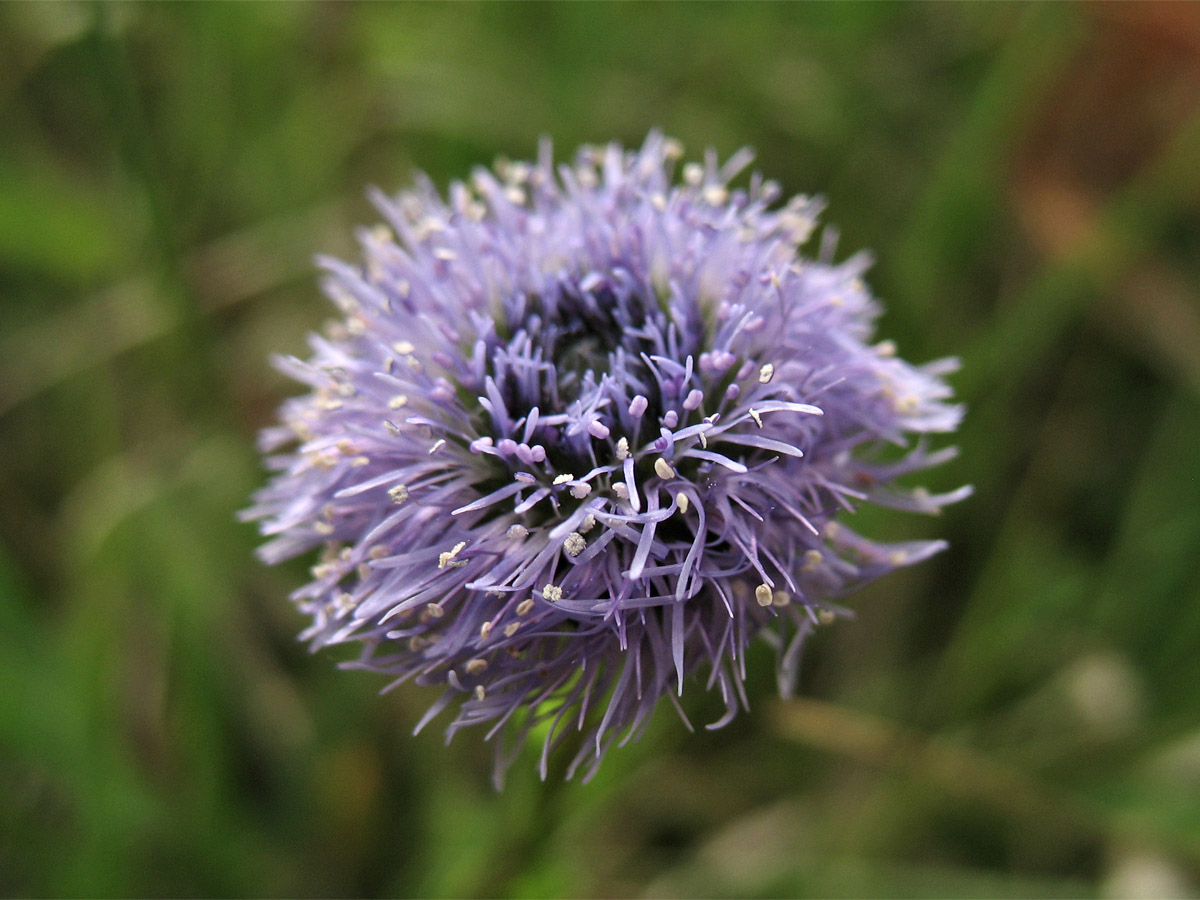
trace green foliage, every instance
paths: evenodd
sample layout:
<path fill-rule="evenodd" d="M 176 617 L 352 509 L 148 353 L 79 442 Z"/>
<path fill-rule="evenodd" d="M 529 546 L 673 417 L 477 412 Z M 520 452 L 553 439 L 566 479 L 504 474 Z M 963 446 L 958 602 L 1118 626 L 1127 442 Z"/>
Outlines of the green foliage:
<path fill-rule="evenodd" d="M 0 5 L 0 544 L 0 895 L 68 896 L 1082 896 L 1200 892 L 1200 313 L 1200 188 L 1196 18 L 1185 6 L 1142 17 L 1110 7 L 934 4 L 8 4 Z M 889 305 L 883 328 L 909 358 L 963 355 L 957 386 L 971 408 L 957 461 L 930 476 L 934 490 L 971 481 L 978 494 L 933 522 L 864 512 L 861 528 L 881 537 L 948 537 L 951 551 L 854 598 L 859 615 L 811 643 L 800 700 L 775 703 L 767 648 L 751 660 L 754 712 L 725 731 L 691 734 L 664 708 L 644 741 L 611 754 L 591 784 L 537 781 L 534 753 L 517 763 L 503 795 L 490 790 L 490 750 L 468 735 L 445 747 L 435 726 L 415 739 L 407 734 L 431 696 L 408 686 L 378 697 L 382 682 L 304 652 L 287 598 L 304 569 L 265 570 L 251 557 L 257 536 L 233 518 L 261 477 L 252 443 L 288 387 L 267 365 L 269 352 L 303 352 L 303 336 L 327 315 L 308 261 L 314 252 L 353 254 L 352 227 L 375 220 L 362 186 L 401 187 L 417 166 L 441 183 L 497 156 L 528 157 L 543 133 L 567 151 L 581 141 L 638 141 L 655 125 L 683 140 L 690 153 L 755 146 L 761 168 L 789 190 L 827 194 L 844 250 L 874 248 L 873 286 Z M 684 705 L 698 723 L 719 715 L 699 694 Z"/>

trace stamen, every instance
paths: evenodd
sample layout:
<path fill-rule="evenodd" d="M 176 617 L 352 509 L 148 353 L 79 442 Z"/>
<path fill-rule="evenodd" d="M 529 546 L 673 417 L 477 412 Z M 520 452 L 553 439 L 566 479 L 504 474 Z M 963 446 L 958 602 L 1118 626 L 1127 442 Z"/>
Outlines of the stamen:
<path fill-rule="evenodd" d="M 773 593 L 770 587 L 766 584 L 762 583 L 755 588 L 755 598 L 758 604 L 762 607 L 766 607 L 772 605 Z"/>
<path fill-rule="evenodd" d="M 533 608 L 536 602 L 531 598 L 527 598 L 520 602 L 516 608 L 516 612 L 517 616 L 526 616 Z"/>
<path fill-rule="evenodd" d="M 436 603 L 429 603 L 426 607 L 426 611 L 431 618 L 437 619 L 443 617 L 445 613 L 445 609 Z"/>
<path fill-rule="evenodd" d="M 467 560 L 455 561 L 457 554 L 466 546 L 466 542 L 458 542 L 450 551 L 439 554 L 438 563 L 438 568 L 443 569 L 447 567 L 458 567 L 466 564 Z"/>
<path fill-rule="evenodd" d="M 548 583 L 542 588 L 542 594 L 545 599 L 550 602 L 558 602 L 563 597 L 563 587 Z"/>
<path fill-rule="evenodd" d="M 704 190 L 703 195 L 706 202 L 713 206 L 719 206 L 725 203 L 728 199 L 728 192 L 723 186 L 717 185 L 710 185 Z"/>
<path fill-rule="evenodd" d="M 465 668 L 467 673 L 473 675 L 478 674 L 486 669 L 489 666 L 487 660 L 480 658 L 473 658 L 467 662 Z"/>
<path fill-rule="evenodd" d="M 629 450 L 628 439 L 625 437 L 621 437 L 618 441 L 616 447 L 616 456 L 618 461 L 622 461 L 629 456 Z"/>
<path fill-rule="evenodd" d="M 564 549 L 568 556 L 574 558 L 584 551 L 587 545 L 586 541 L 582 535 L 578 532 L 571 532 L 564 541 Z"/>
<path fill-rule="evenodd" d="M 758 379 L 760 383 L 765 384 L 770 382 L 774 373 L 774 366 L 768 362 L 760 368 Z"/>
<path fill-rule="evenodd" d="M 676 472 L 664 458 L 658 457 L 655 462 L 654 467 L 656 473 L 662 480 L 670 480 L 676 476 Z"/>
<path fill-rule="evenodd" d="M 680 514 L 686 515 L 688 511 L 690 503 L 688 496 L 684 493 L 681 492 L 676 495 L 676 500 Z"/>

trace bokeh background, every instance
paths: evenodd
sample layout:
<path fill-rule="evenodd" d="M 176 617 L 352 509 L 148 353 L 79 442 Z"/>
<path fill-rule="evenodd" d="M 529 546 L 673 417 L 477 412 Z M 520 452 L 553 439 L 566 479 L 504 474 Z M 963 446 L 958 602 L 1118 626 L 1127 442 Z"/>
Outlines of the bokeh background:
<path fill-rule="evenodd" d="M 1200 5 L 144 4 L 0 4 L 0 894 L 46 896 L 1195 896 L 1200 875 Z M 690 735 L 667 708 L 641 743 L 611 754 L 592 784 L 537 781 L 533 755 L 519 760 L 502 795 L 489 787 L 490 751 L 471 733 L 444 747 L 439 730 L 408 734 L 431 695 L 413 688 L 378 697 L 379 677 L 336 671 L 337 653 L 312 656 L 293 637 L 303 623 L 284 598 L 306 576 L 303 564 L 267 571 L 252 558 L 257 536 L 234 516 L 263 477 L 252 442 L 292 387 L 266 363 L 269 352 L 304 353 L 304 335 L 333 313 L 315 286 L 313 253 L 354 254 L 352 227 L 376 221 L 363 187 L 401 188 L 419 167 L 441 184 L 499 156 L 528 157 L 544 133 L 565 153 L 583 141 L 637 144 L 654 125 L 683 140 L 690 154 L 754 146 L 759 167 L 791 191 L 825 194 L 843 255 L 868 246 L 877 256 L 869 281 L 889 306 L 881 328 L 910 360 L 961 356 L 955 387 L 970 407 L 958 460 L 927 476 L 934 490 L 973 482 L 977 495 L 934 520 L 863 510 L 856 526 L 879 538 L 948 537 L 953 549 L 856 597 L 858 616 L 811 641 L 800 700 L 776 701 L 768 647 L 752 658 L 753 712 L 721 732 Z M 699 690 L 684 705 L 701 722 L 720 714 Z"/>

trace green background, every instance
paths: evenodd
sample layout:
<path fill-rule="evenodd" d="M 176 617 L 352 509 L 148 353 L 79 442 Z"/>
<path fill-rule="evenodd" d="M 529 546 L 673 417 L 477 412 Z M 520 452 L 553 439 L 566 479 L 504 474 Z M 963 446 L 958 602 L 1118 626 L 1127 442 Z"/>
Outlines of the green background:
<path fill-rule="evenodd" d="M 0 894 L 116 896 L 1163 896 L 1200 891 L 1200 6 L 1185 5 L 131 4 L 4 4 L 0 16 Z M 775 700 L 768 647 L 752 658 L 752 712 L 721 732 L 691 734 L 664 708 L 644 741 L 611 754 L 592 784 L 537 781 L 532 753 L 518 760 L 503 795 L 489 788 L 490 750 L 471 732 L 445 747 L 436 727 L 414 739 L 408 733 L 432 695 L 412 688 L 377 697 L 378 677 L 336 671 L 337 652 L 311 656 L 293 638 L 303 624 L 284 598 L 306 576 L 303 563 L 268 571 L 254 560 L 255 532 L 233 518 L 262 476 L 252 440 L 293 387 L 267 366 L 270 351 L 303 353 L 305 335 L 333 312 L 315 287 L 313 253 L 353 254 L 353 226 L 376 221 L 363 187 L 401 188 L 419 167 L 441 184 L 501 155 L 527 159 L 544 133 L 566 154 L 582 141 L 637 144 L 654 125 L 683 140 L 690 156 L 753 145 L 762 170 L 792 191 L 825 194 L 843 255 L 868 246 L 878 259 L 868 279 L 889 307 L 881 328 L 911 361 L 961 355 L 955 387 L 969 406 L 959 459 L 926 477 L 933 490 L 974 483 L 977 495 L 934 520 L 865 509 L 856 527 L 884 538 L 947 537 L 953 549 L 856 596 L 857 619 L 825 631 L 809 646 L 800 700 Z M 720 712 L 698 689 L 684 703 L 701 722 Z"/>

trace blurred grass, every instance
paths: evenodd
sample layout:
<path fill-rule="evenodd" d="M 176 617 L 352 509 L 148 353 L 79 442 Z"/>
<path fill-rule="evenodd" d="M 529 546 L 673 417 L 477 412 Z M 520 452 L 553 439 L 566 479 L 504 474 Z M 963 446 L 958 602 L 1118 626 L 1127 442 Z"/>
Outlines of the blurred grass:
<path fill-rule="evenodd" d="M 1200 15 L 1188 5 L 156 4 L 0 4 L 0 630 L 0 893 L 7 895 L 804 896 L 1184 896 L 1200 892 L 1200 220 Z M 305 569 L 263 570 L 251 557 L 256 535 L 232 518 L 261 477 L 252 439 L 290 387 L 265 364 L 270 351 L 303 352 L 303 335 L 329 315 L 308 262 L 315 251 L 352 255 L 352 227 L 374 220 L 362 186 L 398 189 L 419 166 L 441 183 L 499 155 L 528 156 L 543 133 L 565 151 L 584 140 L 638 142 L 653 125 L 681 138 L 692 153 L 755 146 L 761 168 L 793 191 L 825 193 L 845 252 L 869 246 L 879 259 L 870 281 L 889 306 L 883 328 L 910 358 L 963 355 L 957 387 L 971 407 L 958 461 L 930 475 L 931 488 L 973 482 L 978 494 L 932 523 L 864 509 L 860 527 L 882 537 L 947 536 L 952 550 L 857 597 L 859 617 L 812 642 L 804 673 L 805 700 L 773 703 L 768 653 L 752 660 L 753 713 L 721 732 L 690 735 L 664 710 L 643 742 L 611 755 L 591 785 L 537 782 L 532 758 L 518 763 L 502 796 L 488 788 L 489 750 L 467 735 L 445 748 L 436 732 L 407 736 L 428 697 L 413 689 L 377 697 L 373 678 L 335 671 L 336 654 L 306 655 L 286 595 Z M 698 694 L 687 707 L 699 719 L 719 714 Z"/>

